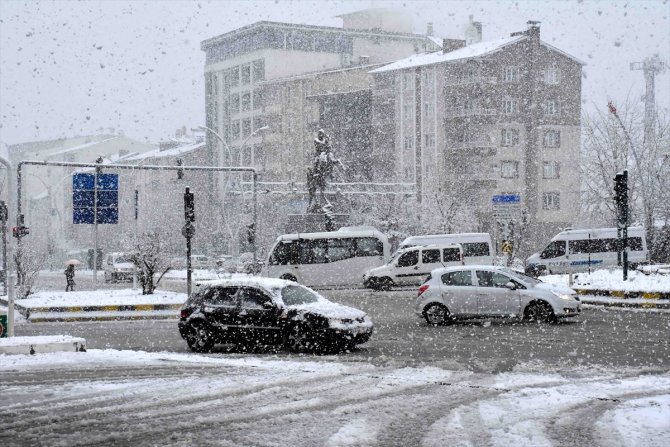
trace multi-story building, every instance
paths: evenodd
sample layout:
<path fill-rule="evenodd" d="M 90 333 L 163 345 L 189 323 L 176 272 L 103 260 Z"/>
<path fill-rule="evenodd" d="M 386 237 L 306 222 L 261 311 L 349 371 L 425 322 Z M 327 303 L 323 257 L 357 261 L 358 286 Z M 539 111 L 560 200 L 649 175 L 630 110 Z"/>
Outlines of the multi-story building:
<path fill-rule="evenodd" d="M 492 42 L 476 42 L 467 46 L 465 41 L 445 40 L 441 51 L 411 56 L 371 71 L 374 77 L 372 104 L 373 110 L 375 176 L 381 178 L 396 177 L 400 181 L 416 183 L 417 200 L 431 206 L 458 207 L 468 223 L 461 230 L 479 229 L 495 232 L 492 202 L 493 195 L 519 196 L 522 212 L 514 218 L 517 238 L 522 225 L 526 251 L 534 247 L 529 238 L 541 240 L 561 227 L 572 225 L 578 216 L 582 62 L 541 40 L 539 24 L 530 21 L 528 30 Z"/>
<path fill-rule="evenodd" d="M 209 130 L 207 141 L 213 163 L 252 166 L 260 169 L 264 180 L 289 180 L 303 177 L 308 148 L 315 115 L 314 103 L 332 103 L 323 96 L 329 89 L 323 80 L 332 81 L 329 93 L 340 94 L 356 101 L 369 101 L 361 90 L 369 90 L 370 76 L 360 66 L 386 63 L 420 52 L 437 50 L 439 46 L 431 36 L 412 34 L 411 18 L 386 9 L 374 9 L 342 15 L 343 28 L 270 22 L 258 22 L 201 42 L 201 48 L 206 54 L 205 76 L 206 126 Z"/>

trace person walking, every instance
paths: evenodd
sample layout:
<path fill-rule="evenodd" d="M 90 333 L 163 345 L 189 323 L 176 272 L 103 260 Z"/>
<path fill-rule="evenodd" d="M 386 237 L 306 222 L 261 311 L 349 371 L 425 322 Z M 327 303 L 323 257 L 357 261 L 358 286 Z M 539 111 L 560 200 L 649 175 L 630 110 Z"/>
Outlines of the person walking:
<path fill-rule="evenodd" d="M 69 264 L 65 270 L 64 273 L 66 277 L 66 287 L 65 291 L 67 292 L 70 291 L 74 291 L 74 287 L 75 283 L 74 280 L 75 271 L 75 267 L 73 264 Z"/>

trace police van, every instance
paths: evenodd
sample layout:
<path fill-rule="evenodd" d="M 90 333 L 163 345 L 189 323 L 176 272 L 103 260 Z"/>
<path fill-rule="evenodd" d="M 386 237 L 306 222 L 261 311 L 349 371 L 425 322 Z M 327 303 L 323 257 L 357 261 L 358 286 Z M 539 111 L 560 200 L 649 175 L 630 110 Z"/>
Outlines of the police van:
<path fill-rule="evenodd" d="M 549 244 L 540 252 L 534 254 L 526 260 L 526 273 L 535 276 L 545 274 L 560 274 L 584 272 L 589 270 L 617 266 L 619 245 L 617 228 L 601 228 L 597 229 L 569 229 L 561 232 L 552 238 Z M 648 262 L 648 252 L 644 227 L 628 227 L 628 263 L 633 268 L 640 264 Z"/>

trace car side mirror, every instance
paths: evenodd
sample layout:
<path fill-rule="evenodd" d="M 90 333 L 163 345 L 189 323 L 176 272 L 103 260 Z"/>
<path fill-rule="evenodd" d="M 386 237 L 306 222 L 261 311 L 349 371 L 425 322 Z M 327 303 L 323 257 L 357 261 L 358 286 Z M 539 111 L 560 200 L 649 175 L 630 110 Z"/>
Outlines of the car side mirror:
<path fill-rule="evenodd" d="M 276 307 L 272 301 L 264 301 L 262 305 L 263 309 L 265 309 L 270 310 L 268 309 L 273 309 Z"/>
<path fill-rule="evenodd" d="M 510 281 L 505 284 L 505 287 L 511 290 L 516 290 L 517 288 L 516 284 L 511 281 Z"/>

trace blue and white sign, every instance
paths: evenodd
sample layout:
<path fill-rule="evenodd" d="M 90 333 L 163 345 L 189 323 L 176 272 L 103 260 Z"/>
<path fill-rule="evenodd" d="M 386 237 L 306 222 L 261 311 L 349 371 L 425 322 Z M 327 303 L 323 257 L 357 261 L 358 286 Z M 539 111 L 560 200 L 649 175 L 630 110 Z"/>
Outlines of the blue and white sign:
<path fill-rule="evenodd" d="M 95 191 L 94 190 L 95 174 L 73 174 L 73 224 L 94 224 L 97 209 L 97 224 L 118 224 L 118 174 L 99 174 L 97 188 L 97 202 L 94 206 Z"/>
<path fill-rule="evenodd" d="M 492 199 L 492 203 L 495 205 L 496 204 L 520 204 L 520 195 L 512 194 L 508 194 L 506 195 L 494 195 Z"/>

